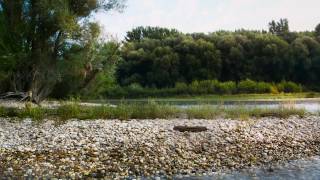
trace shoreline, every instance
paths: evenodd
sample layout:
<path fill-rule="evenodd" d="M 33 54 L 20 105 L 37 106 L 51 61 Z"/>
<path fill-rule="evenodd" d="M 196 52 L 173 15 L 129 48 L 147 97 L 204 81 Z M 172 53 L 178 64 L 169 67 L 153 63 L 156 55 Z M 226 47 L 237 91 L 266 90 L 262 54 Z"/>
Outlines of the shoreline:
<path fill-rule="evenodd" d="M 60 125 L 55 124 L 54 121 L 46 120 L 40 124 L 35 124 L 29 119 L 19 122 L 9 122 L 10 119 L 0 119 L 0 162 L 0 173 L 8 177 L 26 177 L 24 176 L 71 178 L 98 177 L 117 178 L 149 176 L 155 177 L 163 175 L 170 177 L 179 174 L 185 175 L 200 174 L 225 170 L 234 170 L 266 165 L 274 163 L 320 155 L 320 116 L 309 116 L 302 118 L 294 115 L 287 119 L 269 118 L 250 119 L 246 121 L 226 119 L 204 120 L 175 119 L 169 120 L 158 119 L 154 120 L 132 120 L 128 121 L 112 120 L 92 120 L 86 121 L 72 120 Z M 173 131 L 173 127 L 178 125 L 199 126 L 208 127 L 207 131 L 197 133 Z"/>

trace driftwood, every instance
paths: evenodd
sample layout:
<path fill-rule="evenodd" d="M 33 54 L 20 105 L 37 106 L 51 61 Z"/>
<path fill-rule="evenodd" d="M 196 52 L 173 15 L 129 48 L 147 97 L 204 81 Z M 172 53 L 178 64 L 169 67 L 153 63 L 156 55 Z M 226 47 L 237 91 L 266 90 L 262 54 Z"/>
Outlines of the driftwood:
<path fill-rule="evenodd" d="M 32 102 L 36 104 L 38 104 L 37 102 L 32 99 L 32 94 L 29 92 L 9 92 L 1 94 L 0 95 L 0 100 L 16 100 L 21 102 L 24 101 L 28 101 Z"/>
<path fill-rule="evenodd" d="M 4 93 L 0 95 L 0 99 L 17 99 L 21 101 L 27 100 L 29 96 L 28 93 L 24 92 L 6 92 L 8 93 Z"/>
<path fill-rule="evenodd" d="M 181 132 L 201 132 L 209 130 L 206 128 L 208 127 L 200 126 L 191 126 L 193 127 L 189 126 L 175 126 L 173 129 L 173 130 Z"/>

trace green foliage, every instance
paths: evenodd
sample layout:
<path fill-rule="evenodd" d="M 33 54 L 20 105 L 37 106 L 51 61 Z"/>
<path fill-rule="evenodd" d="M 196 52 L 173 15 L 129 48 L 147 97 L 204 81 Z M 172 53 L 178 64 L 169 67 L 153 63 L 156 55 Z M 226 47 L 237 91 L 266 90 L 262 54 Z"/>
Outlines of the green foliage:
<path fill-rule="evenodd" d="M 34 120 L 39 121 L 43 120 L 46 114 L 45 109 L 44 109 L 40 107 L 27 107 L 20 112 L 19 113 L 18 117 L 24 118 L 25 117 L 32 118 Z"/>
<path fill-rule="evenodd" d="M 70 102 L 62 103 L 62 105 L 58 107 L 57 112 L 58 116 L 63 120 L 67 120 L 73 118 L 79 118 L 81 113 L 82 109 L 78 101 L 72 101 Z"/>
<path fill-rule="evenodd" d="M 179 82 L 175 84 L 175 88 L 174 88 L 177 93 L 182 94 L 188 94 L 189 90 L 188 85 L 187 84 L 182 82 L 183 83 Z"/>
<path fill-rule="evenodd" d="M 252 93 L 256 92 L 257 83 L 256 82 L 249 79 L 245 79 L 247 80 L 240 81 L 238 85 L 238 92 L 241 93 Z"/>
<path fill-rule="evenodd" d="M 6 117 L 7 116 L 6 109 L 4 107 L 0 107 L 0 117 Z"/>
<path fill-rule="evenodd" d="M 161 28 L 140 27 L 128 33 L 128 38 L 133 40 L 126 40 L 121 51 L 123 60 L 116 71 L 118 83 L 123 86 L 127 86 L 133 83 L 138 83 L 146 88 L 154 87 L 163 89 L 174 87 L 177 82 L 191 84 L 189 93 L 194 94 L 216 92 L 211 86 L 217 87 L 209 82 L 202 82 L 203 80 L 216 79 L 221 82 L 226 82 L 230 81 L 237 82 L 248 79 L 257 82 L 273 82 L 277 83 L 283 80 L 304 84 L 315 89 L 319 80 L 320 65 L 318 60 L 320 56 L 320 45 L 313 33 L 304 32 L 296 33 L 289 31 L 288 20 L 282 19 L 278 22 L 274 21 L 270 23 L 270 33 L 255 31 L 250 31 L 242 30 L 233 32 L 221 31 L 208 34 L 194 33 L 196 34 L 170 33 L 169 29 L 165 30 Z M 240 89 L 243 93 L 262 92 L 267 93 L 271 91 L 271 85 L 263 83 L 258 83 L 257 85 L 240 83 Z M 132 33 L 137 34 L 135 38 L 132 37 Z M 273 86 L 272 92 L 277 92 Z M 169 32 L 160 34 L 161 31 Z M 243 89 L 242 85 L 248 86 Z"/>
<path fill-rule="evenodd" d="M 225 82 L 217 83 L 216 89 L 216 93 L 221 94 L 232 94 L 236 92 L 237 90 L 237 86 L 235 82 L 229 81 L 227 82 Z"/>
<path fill-rule="evenodd" d="M 272 93 L 272 85 L 270 83 L 262 82 L 258 82 L 256 85 L 255 91 L 258 93 Z"/>
<path fill-rule="evenodd" d="M 199 106 L 188 108 L 186 110 L 186 114 L 189 119 L 213 119 L 219 117 L 217 116 L 221 116 L 221 110 L 223 109 L 213 107 L 213 106 L 208 105 L 206 106 Z"/>
<path fill-rule="evenodd" d="M 298 85 L 293 82 L 282 81 L 282 82 L 277 85 L 278 90 L 281 92 L 286 92 L 284 93 L 293 92 L 302 92 L 302 86 L 300 85 Z"/>
<path fill-rule="evenodd" d="M 282 107 L 274 109 L 247 108 L 241 105 L 230 108 L 226 108 L 222 106 L 201 105 L 183 109 L 165 104 L 160 104 L 150 100 L 147 104 L 119 104 L 118 106 L 114 107 L 108 105 L 96 106 L 81 106 L 76 102 L 69 102 L 56 109 L 49 109 L 37 107 L 27 107 L 23 109 L 0 108 L 0 117 L 15 117 L 24 118 L 28 117 L 33 119 L 35 121 L 39 121 L 49 117 L 58 121 L 66 121 L 72 119 L 84 120 L 97 119 L 117 119 L 121 120 L 140 119 L 168 119 L 177 118 L 200 119 L 206 119 L 227 118 L 245 120 L 254 117 L 260 118 L 263 117 L 268 117 L 287 118 L 293 115 L 303 117 L 308 114 L 305 110 L 301 109 Z"/>
<path fill-rule="evenodd" d="M 194 81 L 188 85 L 184 83 L 176 83 L 176 86 L 172 88 L 164 88 L 160 89 L 154 88 L 144 88 L 138 84 L 133 84 L 127 87 L 116 86 L 112 88 L 105 92 L 105 97 L 110 98 L 137 98 L 160 97 L 180 96 L 199 95 L 210 95 L 217 94 L 221 95 L 236 94 L 254 94 L 264 94 L 268 93 L 277 94 L 281 92 L 290 93 L 295 93 L 302 92 L 303 89 L 301 85 L 290 82 L 283 81 L 283 82 L 276 84 L 274 83 L 258 82 L 247 79 L 239 82 L 237 85 L 234 81 L 221 82 L 214 80 Z"/>
<path fill-rule="evenodd" d="M 108 65 L 104 62 L 109 60 L 108 56 L 103 55 L 95 46 L 99 44 L 100 26 L 91 19 L 91 13 L 98 11 L 106 11 L 123 8 L 123 0 L 58 0 L 54 1 L 42 0 L 33 1 L 27 0 L 21 0 L 17 1 L 0 1 L 0 74 L 4 76 L 0 77 L 0 81 L 5 77 L 10 83 L 1 85 L 8 85 L 3 91 L 33 92 L 31 97 L 33 101 L 40 102 L 50 94 L 54 87 L 64 76 L 64 71 L 60 68 L 67 65 L 75 54 L 82 55 L 72 62 L 78 73 L 84 69 L 86 75 L 83 81 L 77 81 L 81 87 L 88 84 L 97 74 L 97 72 Z M 70 81 L 79 79 L 73 79 Z"/>

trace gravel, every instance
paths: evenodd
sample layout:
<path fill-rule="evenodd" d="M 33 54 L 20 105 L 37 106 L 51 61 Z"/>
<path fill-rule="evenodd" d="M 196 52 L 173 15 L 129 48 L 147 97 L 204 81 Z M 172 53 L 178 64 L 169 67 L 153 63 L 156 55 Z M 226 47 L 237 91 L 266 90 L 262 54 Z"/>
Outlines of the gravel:
<path fill-rule="evenodd" d="M 4 177 L 18 177 L 69 178 L 73 179 L 89 177 L 112 179 L 144 177 L 154 177 L 158 179 L 162 177 L 201 175 L 207 175 L 224 170 L 240 169 L 307 157 L 320 154 L 320 116 L 311 116 L 303 118 L 293 116 L 287 119 L 268 118 L 254 119 L 243 121 L 227 119 L 203 120 L 192 120 L 182 119 L 164 120 L 160 119 L 152 120 L 132 120 L 128 121 L 112 120 L 93 120 L 87 121 L 71 120 L 63 124 L 57 124 L 53 121 L 47 120 L 40 124 L 35 124 L 29 119 L 19 122 L 14 122 L 9 119 L 0 118 L 0 174 Z M 203 132 L 195 133 L 174 131 L 173 126 L 205 126 L 208 130 Z"/>

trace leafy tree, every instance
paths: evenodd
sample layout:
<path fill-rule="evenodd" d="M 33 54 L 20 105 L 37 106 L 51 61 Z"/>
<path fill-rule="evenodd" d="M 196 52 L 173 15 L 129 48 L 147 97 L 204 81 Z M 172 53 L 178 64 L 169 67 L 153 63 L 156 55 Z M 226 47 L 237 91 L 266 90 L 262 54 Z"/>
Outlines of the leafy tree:
<path fill-rule="evenodd" d="M 320 24 L 318 24 L 315 29 L 315 32 L 316 38 L 318 41 L 319 43 L 320 41 Z"/>
<path fill-rule="evenodd" d="M 170 36 L 175 36 L 179 34 L 179 32 L 178 31 L 174 29 L 170 29 L 158 27 L 153 27 L 147 26 L 149 27 L 144 27 L 140 26 L 140 27 L 135 28 L 132 30 L 128 32 L 127 31 L 126 41 L 130 42 L 135 41 L 139 41 L 145 38 L 155 39 L 162 40 Z"/>
<path fill-rule="evenodd" d="M 122 0 L 26 0 L 0 0 L 0 17 L 1 21 L 0 34 L 0 51 L 1 55 L 0 60 L 7 67 L 0 67 L 9 74 L 10 81 L 10 85 L 9 89 L 15 92 L 26 92 L 34 102 L 39 102 L 49 95 L 59 79 L 58 67 L 60 62 L 64 60 L 71 48 L 80 41 L 85 41 L 86 35 L 93 36 L 98 36 L 99 32 L 99 28 L 95 23 L 91 23 L 90 20 L 92 13 L 100 10 L 107 11 L 114 9 L 122 9 L 124 6 Z M 84 47 L 79 49 L 89 51 L 90 47 Z"/>
<path fill-rule="evenodd" d="M 289 24 L 287 19 L 281 19 L 277 22 L 273 20 L 269 23 L 269 32 L 273 34 L 281 36 L 281 35 L 285 35 L 284 34 L 289 32 Z"/>
<path fill-rule="evenodd" d="M 316 40 L 313 32 L 289 32 L 288 24 L 287 20 L 280 20 L 280 22 L 272 22 L 272 33 L 253 31 L 239 30 L 234 32 L 226 31 L 220 31 L 208 34 L 200 33 L 191 34 L 175 33 L 165 33 L 161 35 L 155 30 L 160 28 L 139 28 L 139 32 L 143 32 L 144 36 L 137 36 L 140 38 L 133 38 L 132 34 L 137 34 L 128 31 L 128 36 L 130 40 L 125 42 L 121 50 L 123 60 L 119 65 L 117 72 L 117 78 L 121 85 L 129 85 L 133 83 L 138 83 L 145 87 L 173 87 L 178 82 L 187 84 L 204 80 L 216 79 L 223 82 L 230 81 L 240 82 L 249 79 L 259 82 L 280 82 L 283 80 L 296 82 L 315 86 L 319 80 L 320 52 L 320 45 Z M 271 85 L 260 83 L 257 84 L 260 92 L 268 92 Z M 161 29 L 165 32 L 170 32 L 170 30 Z M 195 88 L 196 82 L 191 87 Z M 138 31 L 135 28 L 133 32 Z"/>

